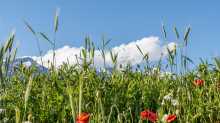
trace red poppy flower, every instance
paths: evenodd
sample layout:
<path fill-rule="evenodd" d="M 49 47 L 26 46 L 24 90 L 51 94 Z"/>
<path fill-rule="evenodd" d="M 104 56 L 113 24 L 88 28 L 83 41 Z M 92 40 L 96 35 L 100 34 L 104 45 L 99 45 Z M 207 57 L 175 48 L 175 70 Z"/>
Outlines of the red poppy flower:
<path fill-rule="evenodd" d="M 192 82 L 192 83 L 196 88 L 197 84 L 196 82 Z"/>
<path fill-rule="evenodd" d="M 198 81 L 200 85 L 204 84 L 204 81 L 199 79 L 198 80 Z"/>
<path fill-rule="evenodd" d="M 199 81 L 199 86 L 200 85 L 204 84 L 204 81 L 202 79 L 198 79 L 198 82 L 196 79 L 194 83 L 193 81 L 192 84 L 196 87 Z"/>
<path fill-rule="evenodd" d="M 169 122 L 173 121 L 176 117 L 176 115 L 172 115 L 168 117 L 167 122 Z"/>
<path fill-rule="evenodd" d="M 220 84 L 220 80 L 218 83 Z"/>
<path fill-rule="evenodd" d="M 215 123 L 216 122 L 218 122 L 218 120 L 210 119 L 211 121 Z M 220 122 L 219 121 L 219 123 L 220 123 Z"/>
<path fill-rule="evenodd" d="M 146 111 L 141 112 L 141 116 L 144 117 L 148 118 L 150 121 L 155 121 L 158 117 L 158 115 L 149 111 L 150 110 L 146 110 Z"/>
<path fill-rule="evenodd" d="M 220 87 L 219 90 L 220 92 Z"/>
<path fill-rule="evenodd" d="M 87 115 L 86 113 L 81 113 L 81 117 L 79 118 L 79 114 L 77 115 L 77 123 L 88 123 L 86 121 L 90 114 Z M 81 118 L 81 119 L 80 118 Z"/>

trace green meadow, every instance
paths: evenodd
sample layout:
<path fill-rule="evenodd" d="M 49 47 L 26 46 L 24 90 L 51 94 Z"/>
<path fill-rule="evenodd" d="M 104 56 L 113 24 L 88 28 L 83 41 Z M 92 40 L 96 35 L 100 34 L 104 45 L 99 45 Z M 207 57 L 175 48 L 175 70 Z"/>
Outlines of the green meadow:
<path fill-rule="evenodd" d="M 49 66 L 48 72 L 36 73 L 40 68 L 34 66 L 27 69 L 21 62 L 20 66 L 8 70 L 10 61 L 14 61 L 18 46 L 18 43 L 15 49 L 12 48 L 15 31 L 13 30 L 7 41 L 2 45 L 0 55 L 0 71 L 0 86 L 1 90 L 0 105 L 0 121 L 10 123 L 32 122 L 33 123 L 126 123 L 161 123 L 165 122 L 178 123 L 205 123 L 220 122 L 220 57 L 212 55 L 214 64 L 211 64 L 201 59 L 201 63 L 191 71 L 188 68 L 188 64 L 195 64 L 187 56 L 187 37 L 190 31 L 191 27 L 190 24 L 184 35 L 184 39 L 179 39 L 179 35 L 175 25 L 173 34 L 176 35 L 180 45 L 176 46 L 172 50 L 167 47 L 168 56 L 166 60 L 169 63 L 163 66 L 161 62 L 163 53 L 157 65 L 150 66 L 148 54 L 143 54 L 139 46 L 136 45 L 140 52 L 143 56 L 144 70 L 141 70 L 138 64 L 133 72 L 133 67 L 128 63 L 126 66 L 118 65 L 117 60 L 118 53 L 110 52 L 112 62 L 114 66 L 114 70 L 109 74 L 103 71 L 99 77 L 96 71 L 96 67 L 94 66 L 95 46 L 88 35 L 85 39 L 85 49 L 81 50 L 80 56 L 74 55 L 78 64 L 72 65 L 65 63 L 56 70 L 56 54 L 53 55 L 53 61 L 48 61 Z M 28 23 L 24 19 L 24 24 L 36 38 L 32 39 L 37 41 L 40 55 L 42 61 L 42 56 L 37 37 L 42 36 L 53 45 L 53 51 L 55 50 L 56 32 L 58 28 L 59 10 L 56 15 L 53 41 L 49 40 L 45 34 L 41 33 L 37 35 Z M 102 55 L 105 69 L 106 67 L 105 47 L 111 40 L 104 40 L 103 32 L 101 33 L 102 47 L 98 49 Z M 162 22 L 162 31 L 166 40 L 166 31 Z M 13 71 L 13 76 L 7 74 Z M 169 74 L 165 73 L 168 70 L 172 72 Z M 122 69 L 123 66 L 127 69 L 119 70 L 117 68 Z M 2 65 L 5 58 L 5 66 Z M 147 109 L 151 113 L 145 113 Z M 158 117 L 154 120 L 153 115 Z M 177 58 L 182 60 L 177 62 Z"/>

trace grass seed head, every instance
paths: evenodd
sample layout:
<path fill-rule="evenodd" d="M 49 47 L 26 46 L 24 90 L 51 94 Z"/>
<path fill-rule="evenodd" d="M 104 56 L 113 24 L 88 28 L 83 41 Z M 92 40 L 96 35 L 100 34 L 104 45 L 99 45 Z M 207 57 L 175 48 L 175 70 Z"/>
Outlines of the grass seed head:
<path fill-rule="evenodd" d="M 80 70 L 79 73 L 80 76 L 82 74 L 82 70 Z"/>
<path fill-rule="evenodd" d="M 161 22 L 162 26 L 165 38 L 166 38 L 166 34 L 165 30 L 164 25 L 162 22 L 161 20 Z"/>
<path fill-rule="evenodd" d="M 57 30 L 58 24 L 58 20 L 60 8 L 57 8 L 56 14 L 55 27 L 55 32 Z"/>
<path fill-rule="evenodd" d="M 178 40 L 179 40 L 179 36 L 177 30 L 176 26 L 175 28 L 174 26 L 174 31 Z"/>
<path fill-rule="evenodd" d="M 119 68 L 122 68 L 122 64 L 119 64 Z"/>

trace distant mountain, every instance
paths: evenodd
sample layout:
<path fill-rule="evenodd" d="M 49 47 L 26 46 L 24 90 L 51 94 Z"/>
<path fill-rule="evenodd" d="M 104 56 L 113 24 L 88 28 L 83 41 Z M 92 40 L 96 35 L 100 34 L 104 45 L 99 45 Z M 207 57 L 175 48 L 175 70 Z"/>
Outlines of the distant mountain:
<path fill-rule="evenodd" d="M 8 70 L 11 71 L 6 74 L 9 75 L 13 76 L 14 74 L 13 69 L 12 71 L 12 67 L 16 67 L 20 69 L 21 68 L 17 65 L 21 65 L 21 59 L 22 61 L 23 66 L 29 68 L 29 67 L 33 67 L 33 66 L 35 62 L 31 57 L 21 57 L 23 58 L 19 57 L 21 58 L 16 58 L 14 61 L 13 66 L 12 63 L 12 59 L 10 62 Z M 106 70 L 103 68 L 96 68 L 96 72 L 99 77 L 102 74 L 100 73 L 106 72 L 108 76 L 109 75 L 112 73 L 113 67 L 107 67 Z M 36 63 L 35 67 L 38 67 L 38 69 L 37 73 L 42 73 L 44 68 L 45 73 L 46 73 L 48 72 L 47 68 L 43 66 L 43 68 L 42 70 L 42 65 L 41 65 L 37 63 Z M 5 65 L 5 61 L 4 59 L 3 66 L 4 67 Z M 117 71 L 119 70 L 120 71 L 117 67 L 116 70 Z M 121 69 L 124 70 L 124 68 Z"/>
<path fill-rule="evenodd" d="M 21 59 L 22 61 L 23 66 L 29 68 L 29 67 L 33 67 L 33 66 L 35 62 L 31 57 L 23 57 L 21 58 L 22 57 L 14 59 L 14 62 L 12 66 L 12 60 L 10 60 L 9 66 L 8 70 L 11 71 L 6 74 L 10 75 L 10 73 L 12 77 L 14 74 L 13 69 L 12 71 L 12 67 L 16 67 L 20 69 L 21 68 L 17 65 L 21 65 Z M 42 65 L 41 65 L 37 63 L 36 63 L 35 67 L 38 67 L 38 69 L 37 73 L 42 73 L 43 71 L 44 70 L 47 74 L 47 68 L 43 66 L 43 67 L 42 69 Z M 3 66 L 4 68 L 5 66 L 5 61 L 4 59 Z"/>

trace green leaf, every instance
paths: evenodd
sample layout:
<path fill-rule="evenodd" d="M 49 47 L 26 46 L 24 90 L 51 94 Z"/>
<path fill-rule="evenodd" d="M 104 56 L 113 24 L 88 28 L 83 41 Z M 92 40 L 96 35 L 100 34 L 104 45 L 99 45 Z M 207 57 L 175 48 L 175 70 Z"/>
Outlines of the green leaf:
<path fill-rule="evenodd" d="M 53 45 L 54 45 L 46 36 L 44 33 L 40 33 L 41 35 Z"/>
<path fill-rule="evenodd" d="M 182 54 L 183 57 L 195 65 L 192 60 L 187 57 L 183 55 Z"/>
<path fill-rule="evenodd" d="M 136 45 L 137 47 L 143 56 L 143 54 L 141 50 L 137 44 Z"/>
<path fill-rule="evenodd" d="M 104 47 L 109 43 L 111 39 L 109 39 L 105 45 L 104 46 Z"/>
<path fill-rule="evenodd" d="M 85 59 L 86 57 L 86 55 L 84 50 L 82 48 L 82 52 Z"/>
<path fill-rule="evenodd" d="M 146 61 L 148 61 L 148 53 L 144 56 L 142 61 L 147 57 Z"/>

